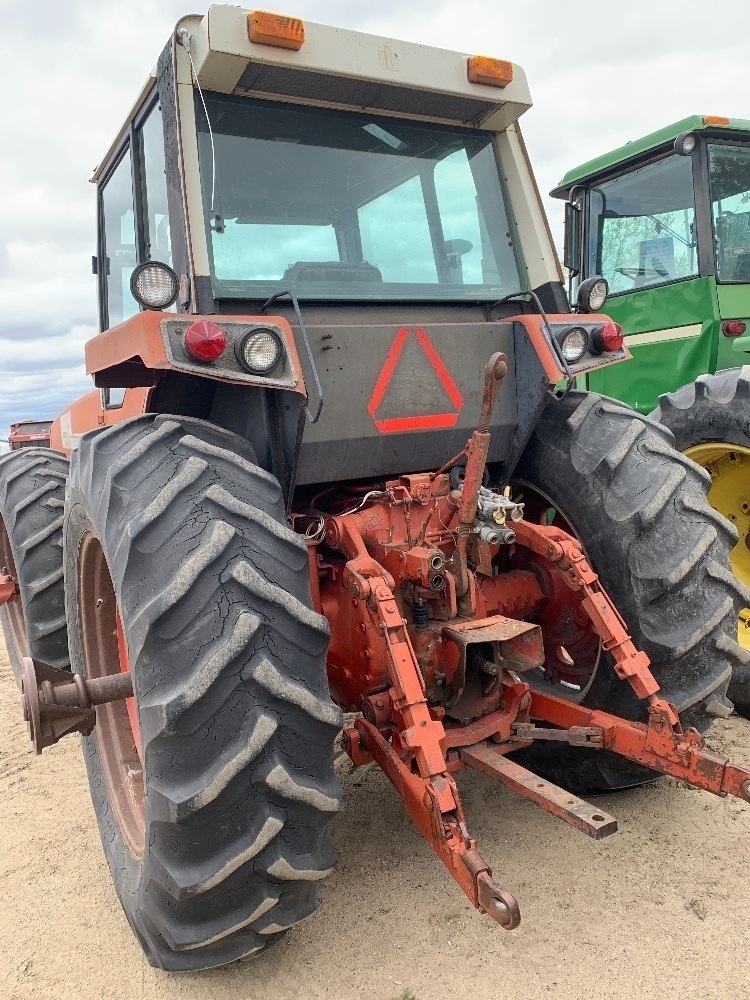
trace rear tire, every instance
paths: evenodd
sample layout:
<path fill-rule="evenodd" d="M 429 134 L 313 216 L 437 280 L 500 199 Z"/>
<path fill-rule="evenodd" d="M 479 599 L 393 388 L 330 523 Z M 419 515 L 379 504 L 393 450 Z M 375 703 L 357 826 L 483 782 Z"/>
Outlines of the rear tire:
<path fill-rule="evenodd" d="M 673 449 L 671 433 L 618 401 L 592 393 L 572 392 L 562 399 L 548 404 L 514 474 L 515 489 L 528 497 L 534 489 L 550 498 L 580 540 L 603 584 L 628 626 L 636 646 L 648 653 L 663 696 L 675 704 L 684 723 L 705 731 L 715 715 L 727 715 L 732 708 L 724 696 L 732 672 L 743 659 L 743 651 L 736 640 L 736 616 L 748 599 L 729 569 L 728 555 L 737 532 L 706 503 L 709 475 Z M 579 794 L 635 785 L 653 779 L 654 772 L 611 754 L 563 745 L 538 743 L 522 753 L 532 768 Z M 645 707 L 627 682 L 617 679 L 610 655 L 602 653 L 595 673 L 581 703 L 631 719 L 646 719 Z M 565 689 L 558 685 L 554 693 L 565 697 Z"/>
<path fill-rule="evenodd" d="M 45 448 L 27 447 L 10 453 L 0 460 L 0 572 L 8 572 L 17 580 L 20 599 L 0 607 L 0 617 L 13 673 L 20 689 L 24 656 L 59 669 L 69 669 L 63 576 L 62 532 L 65 490 L 68 473 L 68 459 L 63 455 Z"/>
<path fill-rule="evenodd" d="M 92 649 L 117 664 L 116 611 L 120 614 L 134 686 L 142 764 L 142 831 L 118 821 L 117 790 L 108 778 L 108 715 L 103 712 L 93 733 L 83 741 L 91 791 L 107 860 L 125 913 L 151 964 L 169 970 L 193 970 L 222 965 L 260 952 L 318 906 L 320 880 L 332 870 L 336 860 L 329 833 L 330 822 L 343 800 L 333 768 L 333 747 L 343 718 L 329 697 L 325 667 L 329 626 L 311 607 L 307 551 L 303 540 L 287 526 L 279 482 L 256 465 L 251 446 L 235 435 L 197 419 L 149 414 L 82 438 L 72 464 L 66 512 L 66 576 L 73 670 L 94 672 Z M 101 583 L 92 589 L 81 579 L 79 561 L 100 546 Z M 118 702 L 120 726 L 127 725 L 124 702 Z"/>
<path fill-rule="evenodd" d="M 709 469 L 715 478 L 708 496 L 709 503 L 733 523 L 741 535 L 730 555 L 733 571 L 746 587 L 750 587 L 750 417 L 750 366 L 703 375 L 693 383 L 660 397 L 659 406 L 651 416 L 674 433 L 677 448 L 699 464 Z M 745 653 L 744 660 L 734 671 L 728 694 L 740 714 L 750 718 L 750 609 L 744 608 L 739 618 L 739 637 Z"/>

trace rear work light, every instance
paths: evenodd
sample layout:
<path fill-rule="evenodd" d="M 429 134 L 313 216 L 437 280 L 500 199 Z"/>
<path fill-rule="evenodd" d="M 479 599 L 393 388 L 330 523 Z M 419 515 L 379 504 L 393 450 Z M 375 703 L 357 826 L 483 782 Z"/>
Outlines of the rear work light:
<path fill-rule="evenodd" d="M 747 327 L 745 322 L 741 320 L 727 320 L 722 325 L 722 331 L 725 336 L 730 337 L 737 337 L 743 335 L 746 331 Z"/>
<path fill-rule="evenodd" d="M 693 132 L 684 132 L 677 136 L 674 142 L 674 150 L 678 155 L 689 156 L 695 152 L 698 144 L 698 136 Z"/>
<path fill-rule="evenodd" d="M 227 345 L 226 335 L 218 325 L 209 320 L 200 320 L 191 324 L 184 333 L 184 346 L 187 354 L 195 360 L 205 363 L 213 362 L 222 355 Z"/>
<path fill-rule="evenodd" d="M 576 300 L 576 309 L 580 312 L 590 313 L 600 311 L 604 305 L 608 295 L 608 282 L 601 275 L 594 275 L 581 282 L 578 288 Z"/>
<path fill-rule="evenodd" d="M 136 266 L 131 275 L 130 284 L 131 293 L 141 306 L 147 309 L 160 310 L 165 309 L 174 303 L 177 298 L 179 290 L 179 280 L 175 272 L 165 263 L 158 261 L 146 261 Z"/>
<path fill-rule="evenodd" d="M 563 356 L 568 363 L 576 363 L 584 356 L 587 351 L 589 345 L 587 333 L 585 329 L 578 327 L 574 327 L 566 332 L 561 339 L 560 344 Z"/>
<path fill-rule="evenodd" d="M 282 358 L 283 350 L 281 340 L 273 330 L 265 328 L 261 328 L 250 332 L 237 344 L 235 353 L 240 364 L 251 374 L 261 376 L 270 374 L 277 366 Z"/>
<path fill-rule="evenodd" d="M 595 331 L 592 338 L 597 351 L 602 352 L 612 352 L 620 350 L 623 346 L 624 340 L 624 335 L 622 329 L 619 324 L 612 322 L 608 322 L 600 329 Z"/>

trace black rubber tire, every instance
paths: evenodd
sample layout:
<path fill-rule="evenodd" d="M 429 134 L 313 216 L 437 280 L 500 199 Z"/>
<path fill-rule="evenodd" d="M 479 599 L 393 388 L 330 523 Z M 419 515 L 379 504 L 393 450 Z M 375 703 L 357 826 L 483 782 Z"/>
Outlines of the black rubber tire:
<path fill-rule="evenodd" d="M 717 441 L 731 443 L 750 448 L 750 366 L 744 368 L 730 369 L 701 376 L 693 383 L 659 397 L 659 405 L 651 415 L 652 419 L 662 424 L 672 432 L 678 449 L 683 451 L 697 444 Z"/>
<path fill-rule="evenodd" d="M 602 583 L 625 620 L 636 645 L 648 654 L 663 695 L 676 705 L 684 723 L 705 731 L 715 716 L 728 714 L 732 707 L 724 697 L 732 671 L 744 654 L 736 639 L 736 616 L 748 598 L 729 569 L 728 554 L 737 537 L 733 527 L 710 507 L 705 498 L 710 480 L 706 472 L 672 448 L 672 433 L 618 401 L 590 393 L 575 391 L 547 406 L 512 478 L 521 493 L 528 485 L 544 493 L 566 519 L 582 543 Z M 571 790 L 584 794 L 635 785 L 653 779 L 654 772 L 608 753 L 541 741 L 521 753 L 532 769 Z M 583 704 L 637 720 L 646 719 L 645 707 L 627 682 L 617 678 L 609 655 L 603 653 Z"/>
<path fill-rule="evenodd" d="M 65 547 L 69 630 L 73 670 L 84 669 L 77 577 L 80 539 L 89 531 L 99 539 L 110 572 L 128 646 L 140 727 L 145 791 L 145 847 L 141 859 L 129 853 L 114 817 L 100 762 L 96 731 L 83 739 L 89 782 L 106 856 L 121 903 L 151 965 L 170 970 L 194 970 L 222 965 L 260 952 L 319 905 L 319 881 L 333 869 L 336 859 L 329 832 L 332 815 L 342 807 L 342 791 L 333 768 L 333 749 L 343 718 L 329 696 L 325 665 L 329 632 L 326 620 L 311 609 L 307 551 L 303 540 L 287 526 L 279 482 L 256 465 L 252 449 L 242 438 L 197 419 L 149 414 L 82 438 L 72 464 L 66 508 Z"/>
<path fill-rule="evenodd" d="M 750 366 L 700 376 L 696 381 L 673 392 L 660 396 L 658 407 L 650 416 L 674 433 L 677 448 L 682 452 L 696 445 L 715 442 L 723 442 L 750 448 Z M 738 713 L 750 718 L 750 652 L 743 649 L 743 660 L 734 670 L 728 693 Z"/>
<path fill-rule="evenodd" d="M 69 669 L 63 574 L 62 530 L 65 490 L 68 473 L 68 460 L 64 455 L 46 448 L 30 447 L 11 452 L 0 460 L 0 520 L 4 524 L 15 566 L 28 648 L 20 648 L 9 620 L 7 607 L 0 607 L 0 616 L 11 665 L 17 684 L 21 686 L 22 658 L 25 654 L 58 669 Z"/>

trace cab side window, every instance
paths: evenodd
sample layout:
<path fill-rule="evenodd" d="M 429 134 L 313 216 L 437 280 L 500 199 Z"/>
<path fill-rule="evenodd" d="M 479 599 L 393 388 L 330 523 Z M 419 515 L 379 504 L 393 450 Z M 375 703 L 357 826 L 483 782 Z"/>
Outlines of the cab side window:
<path fill-rule="evenodd" d="M 126 390 L 125 388 L 105 388 L 101 390 L 102 405 L 105 410 L 117 409 L 122 407 L 124 403 Z"/>
<path fill-rule="evenodd" d="M 591 214 L 589 222 L 589 274 L 599 273 L 607 279 L 612 294 L 668 283 L 698 275 L 692 166 L 690 157 L 672 155 L 662 160 L 645 166 L 593 188 L 591 194 Z"/>
<path fill-rule="evenodd" d="M 105 266 L 105 294 L 107 326 L 113 326 L 135 314 L 140 308 L 130 292 L 129 283 L 132 272 L 137 262 L 135 220 L 132 181 L 132 161 L 128 147 L 103 187 L 100 201 L 103 218 L 102 236 L 103 244 L 101 257 Z"/>
<path fill-rule="evenodd" d="M 132 122 L 123 151 L 101 185 L 99 202 L 100 222 L 100 247 L 98 261 L 100 279 L 101 327 L 106 329 L 122 322 L 139 311 L 139 305 L 130 292 L 130 279 L 136 264 L 149 260 L 156 260 L 172 265 L 172 253 L 161 111 L 157 102 Z"/>
<path fill-rule="evenodd" d="M 712 212 L 715 239 L 716 275 L 719 282 L 750 282 L 750 149 L 739 145 L 713 143 L 708 145 Z"/>
<path fill-rule="evenodd" d="M 137 131 L 141 180 L 140 189 L 142 205 L 140 214 L 143 229 L 144 259 L 160 261 L 172 266 L 172 255 L 167 197 L 163 132 L 161 111 L 157 103 Z"/>

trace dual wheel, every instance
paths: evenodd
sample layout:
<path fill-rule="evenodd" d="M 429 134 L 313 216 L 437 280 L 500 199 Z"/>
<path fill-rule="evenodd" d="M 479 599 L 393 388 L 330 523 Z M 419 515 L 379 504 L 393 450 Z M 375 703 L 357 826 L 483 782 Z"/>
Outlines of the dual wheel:
<path fill-rule="evenodd" d="M 0 575 L 9 576 L 15 585 L 15 597 L 0 607 L 0 617 L 12 670 L 17 684 L 21 686 L 24 658 L 29 657 L 60 669 L 69 669 L 62 553 L 65 490 L 69 466 L 66 457 L 46 448 L 27 447 L 0 458 Z"/>
<path fill-rule="evenodd" d="M 336 862 L 329 823 L 342 804 L 342 791 L 333 768 L 333 749 L 343 718 L 329 696 L 325 668 L 328 622 L 311 609 L 307 551 L 303 539 L 288 528 L 279 482 L 258 467 L 248 443 L 202 421 L 148 415 L 84 437 L 73 457 L 65 498 L 64 567 L 70 665 L 88 679 L 131 670 L 135 698 L 99 706 L 95 731 L 83 739 L 84 758 L 105 854 L 123 909 L 151 965 L 172 970 L 202 969 L 254 956 L 318 907 L 321 882 Z M 1 513 L 14 549 L 16 573 L 23 577 L 25 540 L 15 536 L 11 505 Z M 11 455 L 0 470 L 13 482 L 25 475 L 19 459 Z M 27 600 L 23 630 L 32 635 L 40 610 Z M 58 545 L 57 573 L 63 577 L 63 553 Z"/>
<path fill-rule="evenodd" d="M 145 415 L 82 438 L 67 482 L 64 539 L 68 637 L 72 669 L 91 678 L 126 670 L 133 672 L 134 699 L 100 708 L 96 728 L 83 742 L 92 795 L 110 870 L 126 915 L 151 964 L 168 969 L 203 969 L 257 954 L 318 906 L 320 882 L 336 863 L 328 827 L 343 798 L 333 768 L 333 749 L 342 714 L 331 702 L 326 681 L 327 621 L 312 610 L 305 542 L 288 528 L 279 484 L 258 466 L 247 442 L 219 428 L 191 418 Z M 727 565 L 734 534 L 706 504 L 707 477 L 674 452 L 664 429 L 610 399 L 573 392 L 546 410 L 517 470 L 517 488 L 558 507 L 578 535 L 635 637 L 651 657 L 664 692 L 699 729 L 729 709 L 723 694 L 741 653 L 735 639 L 737 612 L 743 601 Z M 570 787 L 601 791 L 652 779 L 652 772 L 597 752 L 541 744 L 530 749 L 535 769 Z M 568 687 L 571 698 L 627 716 L 642 717 L 644 708 L 601 655 L 583 688 Z M 19 578 L 23 575 L 27 537 L 16 537 L 12 515 L 1 510 Z M 20 473 L 20 460 L 11 455 L 0 466 L 0 485 Z M 27 599 L 25 629 L 30 636 L 37 624 L 38 607 Z"/>
<path fill-rule="evenodd" d="M 729 555 L 734 574 L 746 588 L 750 588 L 750 366 L 702 376 L 694 383 L 660 397 L 659 406 L 651 416 L 674 433 L 676 447 L 707 471 L 711 480 L 707 501 L 736 528 L 737 539 Z M 746 654 L 743 669 L 735 671 L 729 694 L 742 715 L 750 716 L 750 607 L 746 604 L 740 611 L 738 621 L 738 638 Z"/>

